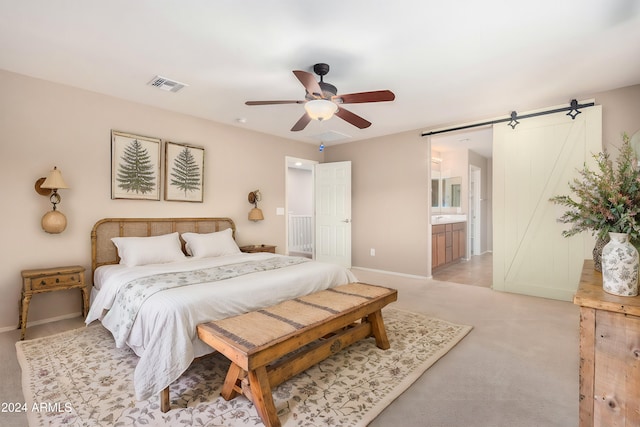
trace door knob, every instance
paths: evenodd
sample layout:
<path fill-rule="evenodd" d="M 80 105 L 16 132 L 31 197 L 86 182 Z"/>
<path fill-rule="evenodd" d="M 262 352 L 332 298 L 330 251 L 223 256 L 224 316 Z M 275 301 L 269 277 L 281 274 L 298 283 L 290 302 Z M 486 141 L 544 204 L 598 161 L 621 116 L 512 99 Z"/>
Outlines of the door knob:
<path fill-rule="evenodd" d="M 341 222 L 348 223 L 350 223 L 350 219 L 344 219 L 346 220 L 342 220 Z"/>

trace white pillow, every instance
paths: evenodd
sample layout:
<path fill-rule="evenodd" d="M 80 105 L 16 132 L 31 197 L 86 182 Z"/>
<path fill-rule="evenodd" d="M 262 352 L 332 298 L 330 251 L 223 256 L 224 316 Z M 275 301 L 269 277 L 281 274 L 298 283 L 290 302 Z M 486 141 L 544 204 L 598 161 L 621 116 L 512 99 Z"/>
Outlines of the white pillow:
<path fill-rule="evenodd" d="M 120 263 L 130 267 L 151 264 L 166 263 L 185 259 L 178 232 L 157 236 L 143 237 L 116 237 L 111 239 L 117 248 L 120 259 Z"/>
<path fill-rule="evenodd" d="M 187 253 L 195 258 L 214 257 L 237 254 L 241 252 L 232 235 L 232 229 L 229 228 L 219 232 L 202 234 L 198 233 L 183 233 L 182 236 L 186 243 L 186 249 Z"/>

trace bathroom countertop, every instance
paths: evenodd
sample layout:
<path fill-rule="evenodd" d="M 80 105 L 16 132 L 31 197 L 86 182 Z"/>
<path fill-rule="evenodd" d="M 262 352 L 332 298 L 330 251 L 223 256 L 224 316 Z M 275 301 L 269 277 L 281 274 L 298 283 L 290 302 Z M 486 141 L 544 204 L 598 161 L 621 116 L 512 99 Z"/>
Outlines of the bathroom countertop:
<path fill-rule="evenodd" d="M 449 224 L 453 223 L 466 222 L 467 220 L 467 215 L 461 214 L 441 214 L 439 215 L 432 215 L 431 220 L 431 224 L 434 225 Z"/>

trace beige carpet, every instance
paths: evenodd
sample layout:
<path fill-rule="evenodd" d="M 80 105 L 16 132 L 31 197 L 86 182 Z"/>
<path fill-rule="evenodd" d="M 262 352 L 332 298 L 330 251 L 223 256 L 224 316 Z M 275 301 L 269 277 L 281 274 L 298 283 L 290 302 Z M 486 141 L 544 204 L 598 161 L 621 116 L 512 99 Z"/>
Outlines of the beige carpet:
<path fill-rule="evenodd" d="M 97 325 L 38 339 L 16 343 L 18 359 L 22 370 L 22 382 L 30 425 L 108 426 L 119 425 L 192 425 L 233 427 L 261 424 L 252 404 L 242 396 L 227 402 L 218 395 L 229 363 L 222 356 L 216 355 L 195 362 L 171 388 L 172 410 L 165 414 L 160 412 L 158 398 L 137 402 L 133 396 L 132 375 L 138 359 L 129 349 L 115 349 L 111 335 L 101 326 Z M 471 327 L 458 325 L 414 313 L 387 308 L 383 312 L 391 349 L 384 351 L 377 348 L 372 337 L 357 343 L 274 389 L 275 404 L 283 426 L 365 426 L 470 331 Z"/>

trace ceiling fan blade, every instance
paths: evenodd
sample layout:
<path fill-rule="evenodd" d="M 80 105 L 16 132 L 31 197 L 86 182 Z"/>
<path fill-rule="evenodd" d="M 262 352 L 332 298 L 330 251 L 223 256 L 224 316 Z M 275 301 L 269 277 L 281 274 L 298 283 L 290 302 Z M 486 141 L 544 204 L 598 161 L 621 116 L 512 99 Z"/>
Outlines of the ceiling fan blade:
<path fill-rule="evenodd" d="M 292 71 L 294 74 L 302 84 L 305 88 L 308 93 L 318 97 L 322 97 L 322 90 L 319 85 L 315 78 L 311 73 L 305 71 L 297 70 Z"/>
<path fill-rule="evenodd" d="M 370 102 L 374 102 L 393 101 L 395 97 L 394 93 L 388 90 L 382 90 L 378 91 L 362 92 L 357 93 L 345 94 L 335 96 L 334 99 L 340 100 L 341 98 L 343 104 L 364 103 Z"/>
<path fill-rule="evenodd" d="M 311 119 L 307 113 L 305 112 L 303 115 L 296 123 L 291 129 L 291 131 L 300 131 L 304 129 L 311 120 Z"/>
<path fill-rule="evenodd" d="M 247 105 L 251 105 L 249 106 L 258 105 L 264 105 L 285 104 L 303 104 L 307 101 L 301 100 L 277 100 L 273 101 L 248 101 L 244 103 Z"/>
<path fill-rule="evenodd" d="M 371 123 L 363 118 L 341 107 L 336 111 L 335 115 L 346 121 L 351 124 L 361 129 L 369 127 Z"/>

